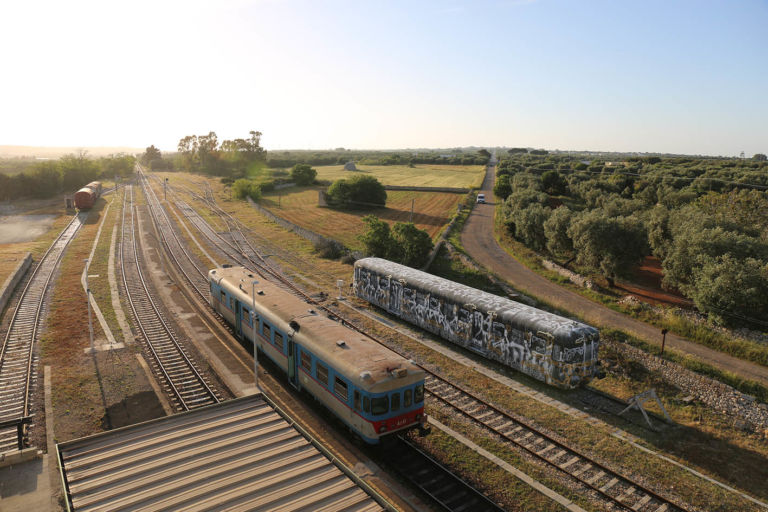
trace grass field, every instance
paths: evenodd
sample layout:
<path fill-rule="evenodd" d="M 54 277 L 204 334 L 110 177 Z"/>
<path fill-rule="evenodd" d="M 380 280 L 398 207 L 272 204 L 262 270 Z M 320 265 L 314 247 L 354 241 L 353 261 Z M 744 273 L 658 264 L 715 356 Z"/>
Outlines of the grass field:
<path fill-rule="evenodd" d="M 418 164 L 411 168 L 407 165 L 395 166 L 359 166 L 357 173 L 374 176 L 385 185 L 466 188 L 481 186 L 484 175 L 484 170 L 482 166 L 466 166 L 427 164 Z M 344 171 L 342 165 L 335 165 L 331 166 L 319 166 L 313 167 L 318 171 L 317 179 L 332 181 L 353 176 L 356 172 Z"/>
<path fill-rule="evenodd" d="M 418 228 L 426 230 L 434 240 L 455 211 L 458 203 L 464 198 L 463 194 L 405 191 L 387 191 L 387 207 L 379 209 L 346 211 L 317 206 L 318 198 L 318 188 L 290 188 L 279 192 L 270 192 L 261 199 L 260 205 L 269 209 L 278 216 L 313 231 L 340 241 L 348 247 L 355 249 L 363 248 L 357 237 L 364 232 L 364 223 L 362 218 L 369 213 L 392 223 L 409 221 L 412 201 L 414 206 L 413 222 Z"/>

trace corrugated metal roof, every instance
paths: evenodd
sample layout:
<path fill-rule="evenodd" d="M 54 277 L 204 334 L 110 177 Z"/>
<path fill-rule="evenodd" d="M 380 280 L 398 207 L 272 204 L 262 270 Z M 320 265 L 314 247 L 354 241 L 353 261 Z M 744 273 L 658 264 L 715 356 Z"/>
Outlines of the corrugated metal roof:
<path fill-rule="evenodd" d="M 67 487 L 69 506 L 76 511 L 109 510 L 170 510 L 359 511 L 384 510 L 377 502 L 284 419 L 260 394 L 239 399 L 103 433 L 58 445 L 63 477 Z"/>

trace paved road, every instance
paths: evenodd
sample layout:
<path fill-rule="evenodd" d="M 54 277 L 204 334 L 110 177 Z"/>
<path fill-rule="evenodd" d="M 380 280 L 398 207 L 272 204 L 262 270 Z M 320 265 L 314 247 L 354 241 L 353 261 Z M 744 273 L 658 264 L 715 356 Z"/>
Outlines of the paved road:
<path fill-rule="evenodd" d="M 495 167 L 489 167 L 482 186 L 482 190 L 486 197 L 487 204 L 477 204 L 465 225 L 461 237 L 462 245 L 473 259 L 521 291 L 542 299 L 566 311 L 570 311 L 598 327 L 607 327 L 620 329 L 648 342 L 661 345 L 661 334 L 659 328 L 619 313 L 556 284 L 530 270 L 501 248 L 493 237 L 494 198 L 492 190 L 495 177 Z M 679 336 L 669 333 L 666 340 L 666 346 L 691 354 L 710 365 L 768 385 L 768 368 L 753 363 L 747 362 L 692 342 Z"/>

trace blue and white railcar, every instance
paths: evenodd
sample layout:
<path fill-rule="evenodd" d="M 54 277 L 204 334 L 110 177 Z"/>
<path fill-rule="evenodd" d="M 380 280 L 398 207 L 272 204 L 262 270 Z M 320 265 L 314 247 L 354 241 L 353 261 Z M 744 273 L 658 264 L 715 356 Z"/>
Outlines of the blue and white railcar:
<path fill-rule="evenodd" d="M 380 258 L 365 258 L 356 261 L 354 271 L 354 288 L 356 296 L 374 304 L 405 320 L 485 357 L 499 362 L 556 387 L 571 389 L 602 374 L 598 359 L 599 331 L 591 326 L 442 278 Z"/>
<path fill-rule="evenodd" d="M 424 371 L 416 365 L 361 334 L 311 309 L 310 305 L 271 282 L 260 280 L 254 285 L 255 277 L 244 267 L 229 267 L 209 270 L 210 305 L 231 324 L 239 337 L 252 343 L 286 373 L 289 381 L 295 388 L 306 391 L 316 398 L 365 441 L 372 444 L 378 443 L 383 436 L 413 428 L 424 429 L 426 421 L 424 410 Z"/>

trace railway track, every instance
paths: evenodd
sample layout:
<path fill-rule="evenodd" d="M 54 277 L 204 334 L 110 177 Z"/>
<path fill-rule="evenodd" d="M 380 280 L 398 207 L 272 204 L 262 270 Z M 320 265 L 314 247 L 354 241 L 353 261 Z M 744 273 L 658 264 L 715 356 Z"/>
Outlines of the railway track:
<path fill-rule="evenodd" d="M 124 287 L 136 324 L 142 335 L 149 353 L 152 367 L 176 409 L 183 411 L 217 403 L 220 399 L 203 377 L 161 311 L 146 282 L 141 269 L 140 256 L 135 237 L 136 230 L 133 200 L 133 186 L 126 188 L 123 208 L 121 254 L 120 262 Z"/>
<path fill-rule="evenodd" d="M 383 456 L 389 466 L 403 478 L 409 481 L 423 492 L 439 506 L 441 510 L 448 512 L 503 512 L 504 509 L 498 506 L 477 490 L 460 479 L 448 469 L 410 442 L 407 438 L 400 436 L 385 449 Z"/>
<path fill-rule="evenodd" d="M 567 475 L 599 495 L 604 500 L 627 510 L 642 512 L 686 511 L 684 507 L 675 504 L 670 500 L 588 456 L 547 434 L 531 423 L 523 419 L 514 417 L 510 414 L 494 406 L 471 392 L 436 375 L 430 373 L 426 380 L 425 387 L 427 394 L 443 405 L 474 422 L 486 430 L 498 436 L 503 442 L 526 452 L 546 465 Z"/>
<path fill-rule="evenodd" d="M 19 420 L 30 415 L 32 389 L 35 383 L 35 362 L 34 347 L 39 338 L 45 319 L 43 314 L 49 299 L 49 291 L 53 276 L 60 262 L 66 248 L 81 226 L 86 214 L 77 214 L 62 231 L 41 259 L 22 292 L 17 306 L 14 312 L 0 352 L 0 422 Z M 0 453 L 17 447 L 17 430 L 16 425 L 0 429 Z M 29 426 L 26 426 L 24 436 L 26 437 Z"/>
<path fill-rule="evenodd" d="M 499 436 L 517 449 L 528 453 L 545 465 L 571 478 L 578 484 L 590 490 L 610 507 L 639 512 L 655 512 L 688 511 L 683 505 L 677 504 L 630 477 L 626 476 L 572 447 L 551 437 L 533 424 L 521 419 L 516 419 L 479 397 L 425 369 L 428 376 L 425 383 L 426 392 L 438 402 L 475 422 L 483 428 Z M 278 280 L 317 307 L 337 317 L 338 313 L 332 311 L 312 298 L 266 263 L 257 250 L 250 245 L 237 220 L 217 206 L 206 196 L 196 196 L 223 219 L 230 232 L 237 230 L 257 258 L 249 257 L 246 251 L 223 238 L 208 225 L 206 231 L 214 233 L 228 248 L 217 245 L 214 236 L 207 237 L 236 262 Z M 345 324 L 384 345 L 389 345 L 348 319 L 340 318 Z M 201 217 L 201 224 L 208 224 Z"/>

